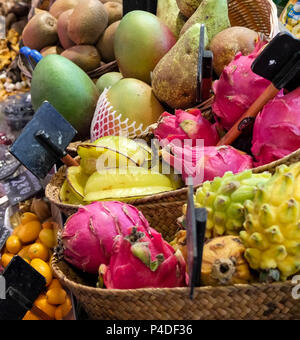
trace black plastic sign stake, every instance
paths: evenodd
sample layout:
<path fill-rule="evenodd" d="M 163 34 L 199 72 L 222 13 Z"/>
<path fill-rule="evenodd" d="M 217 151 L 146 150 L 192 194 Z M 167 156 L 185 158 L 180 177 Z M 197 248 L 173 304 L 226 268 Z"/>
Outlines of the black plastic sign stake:
<path fill-rule="evenodd" d="M 21 202 L 26 200 L 36 195 L 43 189 L 39 179 L 35 177 L 32 173 L 26 170 L 26 171 L 19 175 L 13 178 L 8 179 L 4 184 L 5 191 L 11 205 L 14 206 Z"/>
<path fill-rule="evenodd" d="M 5 281 L 6 290 L 5 299 L 0 299 L 0 320 L 22 320 L 28 310 L 30 310 L 34 307 L 33 303 L 42 292 L 46 285 L 46 281 L 44 277 L 29 264 L 20 257 L 15 255 L 4 271 L 3 274 Z"/>
<path fill-rule="evenodd" d="M 66 152 L 66 148 L 73 139 L 77 133 L 77 132 L 51 104 L 45 101 L 37 111 L 30 122 L 26 125 L 21 134 L 10 148 L 9 151 L 31 172 L 38 178 L 45 178 L 57 161 L 63 158 L 67 160 L 72 165 L 78 165 Z"/>
<path fill-rule="evenodd" d="M 5 215 L 6 209 L 10 206 L 9 201 L 7 196 L 3 196 L 5 197 L 0 198 L 0 251 L 1 251 L 5 244 L 7 239 L 10 235 L 11 234 L 11 230 L 7 229 L 4 224 L 5 220 Z"/>
<path fill-rule="evenodd" d="M 295 38 L 290 34 L 285 32 L 281 32 L 266 46 L 252 64 L 252 68 L 253 72 L 272 82 L 275 88 L 280 89 L 284 88 L 289 91 L 293 91 L 300 86 L 300 40 Z"/>
<path fill-rule="evenodd" d="M 155 15 L 156 15 L 157 9 L 157 0 L 123 0 L 123 16 L 124 16 L 128 13 L 135 10 L 140 10 L 149 12 Z"/>
<path fill-rule="evenodd" d="M 213 67 L 213 55 L 211 51 L 205 50 L 205 26 L 203 23 L 200 27 L 199 49 L 198 56 L 197 80 L 197 98 L 196 96 L 197 103 L 201 103 L 209 98 L 212 83 Z"/>
<path fill-rule="evenodd" d="M 207 211 L 203 208 L 199 208 L 195 209 L 194 204 L 194 189 L 193 185 L 189 185 L 188 192 L 188 202 L 186 222 L 187 236 L 188 262 L 189 277 L 190 295 L 190 299 L 193 299 L 194 292 L 194 288 L 201 286 L 201 278 L 202 260 L 206 226 L 207 216 Z"/>

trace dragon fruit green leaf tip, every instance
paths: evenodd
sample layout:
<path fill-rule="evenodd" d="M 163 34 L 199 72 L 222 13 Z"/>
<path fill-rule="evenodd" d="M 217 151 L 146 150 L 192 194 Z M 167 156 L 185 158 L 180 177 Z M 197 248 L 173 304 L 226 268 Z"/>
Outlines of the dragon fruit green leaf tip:
<path fill-rule="evenodd" d="M 99 269 L 99 278 L 104 284 L 107 289 L 128 289 L 151 288 L 169 288 L 186 286 L 186 263 L 180 251 L 175 252 L 172 246 L 167 243 L 157 231 L 153 230 L 151 236 L 144 232 L 143 228 L 139 227 L 132 227 L 130 235 L 124 236 L 120 235 L 116 237 L 109 265 L 102 264 Z"/>
<path fill-rule="evenodd" d="M 300 88 L 297 89 L 283 96 L 277 97 L 268 103 L 257 117 L 254 126 L 252 142 L 252 149 L 251 149 L 255 159 L 255 166 L 263 165 L 277 160 L 284 157 L 300 148 Z"/>
<path fill-rule="evenodd" d="M 113 247 L 115 237 L 119 235 L 126 236 L 130 234 L 132 226 L 139 226 L 145 234 L 151 234 L 151 229 L 146 219 L 140 211 L 133 206 L 120 202 L 108 201 L 110 202 L 95 202 L 89 205 L 80 207 L 78 211 L 67 220 L 61 237 L 64 250 L 64 256 L 65 260 L 79 269 L 85 272 L 97 274 L 100 265 L 109 263 Z"/>
<path fill-rule="evenodd" d="M 236 122 L 247 110 L 272 82 L 252 72 L 251 67 L 252 63 L 260 53 L 261 49 L 266 45 L 266 41 L 259 41 L 251 54 L 247 56 L 243 56 L 242 53 L 238 53 L 230 64 L 225 67 L 219 79 L 214 82 L 213 87 L 213 91 L 215 95 L 214 101 L 212 107 L 213 112 L 216 118 L 224 129 L 229 130 Z"/>

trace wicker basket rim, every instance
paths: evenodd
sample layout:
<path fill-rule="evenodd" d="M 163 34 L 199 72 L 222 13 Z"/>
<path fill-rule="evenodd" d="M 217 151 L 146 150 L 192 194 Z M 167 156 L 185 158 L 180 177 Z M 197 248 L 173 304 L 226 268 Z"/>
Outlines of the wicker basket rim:
<path fill-rule="evenodd" d="M 132 293 L 147 294 L 152 294 L 156 292 L 167 293 L 168 291 L 177 292 L 186 292 L 188 296 L 190 291 L 189 287 L 162 288 L 150 288 L 128 289 L 103 289 L 95 287 L 88 286 L 80 283 L 77 283 L 69 279 L 58 266 L 59 261 L 54 256 L 52 260 L 52 267 L 54 271 L 58 278 L 64 282 L 68 282 L 72 286 L 85 291 L 93 292 L 98 293 L 105 296 L 113 294 L 123 296 L 127 294 L 128 292 Z M 207 286 L 195 287 L 195 291 L 204 292 L 211 293 L 209 292 L 241 290 L 257 289 L 268 286 L 277 287 L 290 287 L 294 286 L 291 281 L 284 281 L 286 282 L 262 283 L 241 284 L 237 284 L 226 286 Z"/>

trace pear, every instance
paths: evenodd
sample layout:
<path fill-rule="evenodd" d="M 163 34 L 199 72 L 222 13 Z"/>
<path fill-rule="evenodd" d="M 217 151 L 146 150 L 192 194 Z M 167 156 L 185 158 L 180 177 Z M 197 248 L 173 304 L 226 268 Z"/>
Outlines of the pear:
<path fill-rule="evenodd" d="M 183 15 L 188 18 L 191 17 L 198 7 L 202 1 L 203 0 L 176 0 L 177 2 L 178 7 Z"/>
<path fill-rule="evenodd" d="M 197 23 L 205 24 L 207 29 L 208 38 L 209 42 L 213 39 L 215 35 L 231 26 L 229 21 L 228 8 L 227 0 L 203 0 L 193 15 L 191 16 L 183 27 L 180 33 L 180 36 L 186 32 L 190 27 Z"/>
<path fill-rule="evenodd" d="M 198 56 L 200 32 L 201 24 L 195 24 L 183 35 L 173 47 L 160 61 L 155 68 L 152 75 L 152 86 L 154 93 L 159 100 L 172 108 L 184 109 L 189 108 L 196 104 L 197 76 Z M 207 32 L 205 32 L 205 44 L 207 49 L 208 45 Z"/>
<path fill-rule="evenodd" d="M 156 14 L 159 19 L 166 25 L 168 26 L 176 38 L 178 40 L 179 36 L 181 30 L 185 23 L 186 23 L 187 19 L 180 11 L 177 5 L 177 4 L 176 0 L 158 0 L 157 8 L 157 12 Z"/>

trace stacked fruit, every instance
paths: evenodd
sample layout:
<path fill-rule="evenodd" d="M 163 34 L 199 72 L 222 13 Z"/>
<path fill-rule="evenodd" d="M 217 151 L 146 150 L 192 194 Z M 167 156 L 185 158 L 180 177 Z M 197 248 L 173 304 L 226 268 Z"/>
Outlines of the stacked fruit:
<path fill-rule="evenodd" d="M 116 200 L 123 201 L 172 190 L 178 189 L 182 182 L 172 175 L 164 175 L 159 172 L 159 166 L 155 171 L 154 167 L 150 168 L 152 159 L 152 152 L 146 143 L 142 144 L 124 137 L 118 136 L 112 136 L 102 138 L 93 143 L 83 143 L 79 145 L 77 151 L 80 158 L 80 166 L 70 167 L 66 170 L 66 179 L 60 191 L 60 198 L 62 202 L 70 204 L 87 204 L 94 201 Z"/>
<path fill-rule="evenodd" d="M 27 211 L 20 216 L 20 220 L 7 240 L 1 256 L 1 264 L 5 269 L 15 255 L 20 256 L 36 270 L 46 278 L 46 285 L 45 292 L 41 294 L 35 302 L 35 305 L 48 315 L 52 319 L 60 320 L 69 314 L 72 306 L 70 298 L 60 284 L 57 279 L 54 279 L 51 264 L 52 255 L 56 242 L 57 224 L 52 221 L 49 217 L 49 211 L 43 202 L 39 200 L 35 200 L 31 206 L 37 208 L 38 214 Z M 29 310 L 23 320 L 38 320 L 39 318 Z M 18 221 L 16 215 L 12 221 Z"/>
<path fill-rule="evenodd" d="M 107 63 L 115 60 L 113 45 L 113 40 L 115 32 L 123 15 L 122 3 L 119 1 L 79 0 L 56 0 L 47 12 L 36 8 L 35 14 L 25 27 L 22 35 L 23 43 L 30 48 L 40 51 L 43 56 L 51 54 L 59 54 L 71 60 L 85 71 L 92 71 L 100 67 L 102 63 Z"/>
<path fill-rule="evenodd" d="M 287 280 L 300 271 L 300 247 L 299 220 L 300 216 L 298 190 L 300 175 L 300 163 L 296 163 L 290 166 L 283 165 L 278 167 L 274 175 L 268 173 L 254 174 L 249 171 L 235 175 L 227 172 L 223 178 L 216 178 L 211 182 L 205 182 L 197 191 L 195 197 L 195 203 L 197 207 L 207 208 L 208 216 L 206 237 L 207 241 L 204 247 L 202 276 L 209 285 L 241 283 L 235 274 L 240 273 L 239 278 L 244 280 L 244 284 L 250 279 L 249 272 L 249 265 L 253 273 L 251 280 L 270 281 Z M 171 244 L 176 248 L 182 249 L 183 254 L 186 254 L 186 235 L 183 229 L 177 236 Z M 237 250 L 234 240 L 239 244 L 239 261 L 232 256 Z M 243 270 L 240 272 L 237 267 L 243 264 Z"/>

